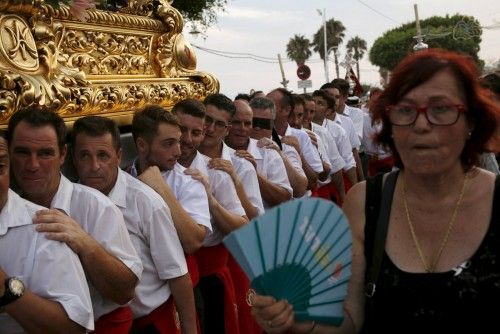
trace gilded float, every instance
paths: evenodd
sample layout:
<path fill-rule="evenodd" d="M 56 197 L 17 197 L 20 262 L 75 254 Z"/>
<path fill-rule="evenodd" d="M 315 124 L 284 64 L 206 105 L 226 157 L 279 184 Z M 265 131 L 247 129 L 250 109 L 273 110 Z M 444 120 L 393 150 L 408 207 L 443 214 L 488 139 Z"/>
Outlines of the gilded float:
<path fill-rule="evenodd" d="M 4 127 L 13 113 L 20 108 L 32 104 L 43 105 L 55 109 L 69 124 L 82 115 L 98 114 L 114 118 L 121 125 L 129 125 L 134 111 L 148 104 L 154 103 L 170 108 L 178 101 L 187 97 L 200 99 L 219 90 L 219 83 L 213 75 L 196 70 L 196 56 L 192 47 L 182 34 L 184 23 L 181 14 L 165 0 L 156 1 L 154 6 L 152 0 L 132 1 L 118 13 L 99 10 L 88 10 L 88 22 L 82 22 L 72 17 L 68 7 L 54 8 L 42 1 L 8 0 L 0 3 L 0 127 Z"/>

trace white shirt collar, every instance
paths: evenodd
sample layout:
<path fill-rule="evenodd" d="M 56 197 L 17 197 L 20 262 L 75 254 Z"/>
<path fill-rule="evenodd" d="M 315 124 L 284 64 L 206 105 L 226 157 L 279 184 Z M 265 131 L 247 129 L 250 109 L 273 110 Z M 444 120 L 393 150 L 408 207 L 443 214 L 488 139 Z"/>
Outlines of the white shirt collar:
<path fill-rule="evenodd" d="M 127 182 L 125 172 L 124 172 L 118 168 L 118 173 L 116 181 L 114 186 L 110 192 L 108 196 L 114 203 L 116 205 L 121 208 L 126 208 L 126 200 Z"/>
<path fill-rule="evenodd" d="M 14 227 L 32 224 L 32 220 L 31 215 L 27 213 L 26 208 L 23 204 L 25 200 L 23 199 L 11 189 L 8 189 L 8 196 L 7 201 L 4 206 L 0 212 L 0 236 L 5 234 L 9 228 Z"/>
<path fill-rule="evenodd" d="M 223 143 L 221 158 L 227 160 L 231 161 L 231 158 L 234 153 L 235 150 L 231 148 L 223 142 L 222 145 Z"/>
<path fill-rule="evenodd" d="M 248 144 L 247 151 L 255 158 L 253 159 L 259 160 L 263 159 L 262 154 L 261 156 L 260 150 L 257 145 L 257 140 L 252 138 L 249 138 L 249 142 Z"/>
<path fill-rule="evenodd" d="M 65 210 L 66 214 L 71 215 L 70 210 L 71 200 L 74 184 L 65 177 L 64 175 L 60 174 L 60 180 L 58 189 L 51 203 L 51 208 L 55 208 Z"/>

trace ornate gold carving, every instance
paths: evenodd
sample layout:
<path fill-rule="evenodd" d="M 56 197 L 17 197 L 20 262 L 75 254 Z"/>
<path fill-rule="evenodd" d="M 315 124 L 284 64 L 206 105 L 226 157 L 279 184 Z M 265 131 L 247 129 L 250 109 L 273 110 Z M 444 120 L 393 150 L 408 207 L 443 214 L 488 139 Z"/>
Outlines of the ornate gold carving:
<path fill-rule="evenodd" d="M 149 60 L 149 50 L 151 46 L 152 36 L 137 36 L 126 34 L 108 33 L 100 31 L 85 31 L 73 29 L 66 31 L 60 48 L 65 58 L 66 56 L 68 66 L 81 69 L 86 73 L 90 75 L 154 75 Z"/>
<path fill-rule="evenodd" d="M 28 26 L 21 17 L 14 15 L 7 15 L 0 18 L 0 50 L 5 59 L 14 67 L 22 71 L 30 72 L 37 71 L 39 64 L 35 41 Z"/>
<path fill-rule="evenodd" d="M 72 18 L 67 5 L 55 9 L 39 0 L 5 0 L 0 3 L 0 127 L 5 127 L 11 114 L 21 107 L 36 104 L 52 107 L 69 122 L 85 115 L 97 114 L 116 118 L 120 125 L 130 124 L 133 112 L 147 104 L 157 104 L 170 108 L 181 99 L 190 98 L 201 99 L 219 90 L 219 84 L 216 78 L 209 74 L 196 71 L 196 57 L 191 46 L 182 36 L 183 21 L 178 11 L 170 6 L 170 0 L 155 0 L 155 7 L 152 0 L 131 0 L 125 13 L 114 13 L 97 10 L 88 10 L 89 22 L 83 23 Z M 15 14 L 10 14 L 13 8 L 19 11 Z"/>

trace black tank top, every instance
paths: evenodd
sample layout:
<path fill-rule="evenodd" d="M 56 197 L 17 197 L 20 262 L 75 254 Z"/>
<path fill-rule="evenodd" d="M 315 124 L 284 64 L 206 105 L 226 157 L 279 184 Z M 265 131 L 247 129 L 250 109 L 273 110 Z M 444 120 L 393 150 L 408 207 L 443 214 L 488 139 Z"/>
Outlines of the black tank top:
<path fill-rule="evenodd" d="M 399 270 L 384 251 L 376 292 L 373 298 L 373 304 L 365 309 L 365 318 L 364 333 L 460 333 L 468 332 L 475 333 L 500 333 L 500 177 L 496 177 L 491 221 L 486 235 L 477 251 L 468 261 L 448 272 L 440 273 L 410 273 Z M 365 245 L 373 245 L 375 227 L 368 225 L 365 229 Z M 365 249 L 368 269 L 371 257 L 369 249 Z"/>

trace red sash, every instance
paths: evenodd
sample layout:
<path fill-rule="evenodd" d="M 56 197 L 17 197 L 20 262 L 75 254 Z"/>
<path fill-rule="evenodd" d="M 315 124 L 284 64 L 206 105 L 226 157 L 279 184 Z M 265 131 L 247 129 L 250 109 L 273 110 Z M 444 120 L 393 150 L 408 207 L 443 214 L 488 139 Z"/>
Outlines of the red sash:
<path fill-rule="evenodd" d="M 351 187 L 352 187 L 352 183 L 351 182 L 347 176 L 348 175 L 344 172 L 342 173 L 344 184 L 345 193 L 347 194 Z"/>
<path fill-rule="evenodd" d="M 240 329 L 240 334 L 262 334 L 263 332 L 262 328 L 257 323 L 251 315 L 251 309 L 246 300 L 246 295 L 250 287 L 250 281 L 235 259 L 229 254 L 228 265 L 234 283 L 238 313 L 238 318 Z"/>
<path fill-rule="evenodd" d="M 199 273 L 198 266 L 197 262 L 194 255 L 192 254 L 185 254 L 185 257 L 189 274 L 191 279 L 193 288 L 198 284 L 200 275 Z"/>
<path fill-rule="evenodd" d="M 135 319 L 133 323 L 134 333 L 140 334 L 141 332 L 148 333 L 152 333 L 154 328 L 159 334 L 181 334 L 180 326 L 178 317 L 172 295 L 168 300 L 150 313 L 142 317 Z"/>
<path fill-rule="evenodd" d="M 338 191 L 336 187 L 333 182 L 329 182 L 328 184 L 321 186 L 315 190 L 312 194 L 313 197 L 321 198 L 329 200 L 334 202 L 340 206 L 342 206 L 342 204 L 340 201 L 340 196 Z"/>
<path fill-rule="evenodd" d="M 233 281 L 227 265 L 229 254 L 223 243 L 210 247 L 203 247 L 196 252 L 195 255 L 198 265 L 199 272 L 201 277 L 215 275 L 222 283 L 224 287 L 224 316 L 225 332 L 229 334 L 240 334 L 236 308 L 237 306 Z"/>
<path fill-rule="evenodd" d="M 129 306 L 124 307 L 120 307 L 106 314 L 101 316 L 95 323 L 95 330 L 91 333 L 98 334 L 128 334 L 132 326 L 133 316 Z"/>

